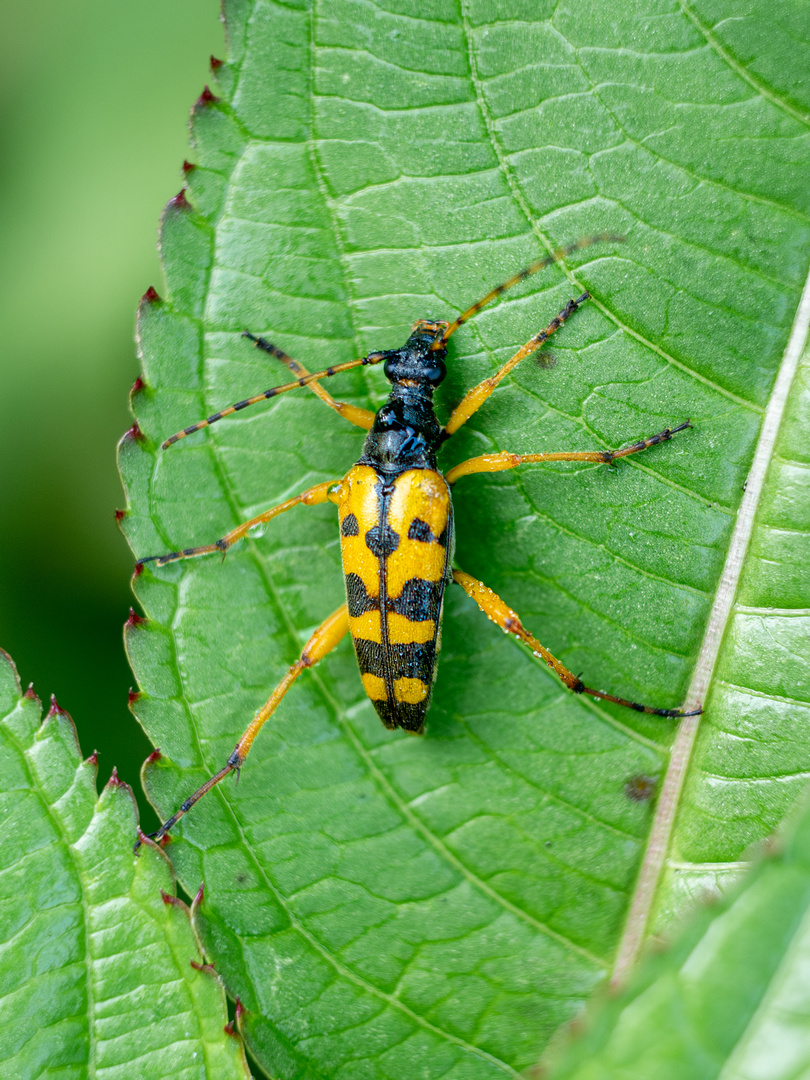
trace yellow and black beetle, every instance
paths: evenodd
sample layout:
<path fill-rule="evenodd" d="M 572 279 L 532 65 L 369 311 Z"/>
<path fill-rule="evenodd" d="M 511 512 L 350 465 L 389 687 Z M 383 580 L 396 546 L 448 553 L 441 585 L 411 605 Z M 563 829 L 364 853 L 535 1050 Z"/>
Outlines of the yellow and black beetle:
<path fill-rule="evenodd" d="M 444 592 L 450 581 L 459 584 L 494 623 L 517 637 L 549 665 L 570 690 L 664 717 L 689 716 L 678 709 L 655 709 L 586 686 L 524 628 L 518 616 L 492 590 L 453 566 L 453 517 L 450 486 L 464 474 L 508 470 L 524 463 L 547 461 L 608 462 L 652 447 L 691 425 L 688 421 L 620 450 L 527 454 L 495 453 L 469 459 L 442 475 L 436 464 L 437 449 L 475 413 L 502 380 L 524 358 L 535 352 L 590 297 L 587 292 L 569 302 L 550 324 L 531 339 L 493 375 L 468 392 L 442 428 L 433 412 L 433 390 L 445 379 L 447 342 L 455 330 L 500 294 L 565 255 L 596 242 L 623 238 L 597 235 L 536 262 L 495 289 L 452 322 L 418 320 L 402 348 L 380 352 L 312 374 L 272 343 L 246 332 L 255 345 L 288 365 L 296 380 L 237 403 L 165 440 L 162 449 L 233 412 L 298 387 L 309 386 L 324 402 L 349 421 L 369 432 L 360 458 L 343 479 L 320 484 L 246 522 L 212 544 L 139 560 L 159 564 L 216 552 L 223 553 L 252 529 L 297 505 L 338 504 L 346 602 L 320 625 L 263 707 L 256 714 L 224 766 L 199 789 L 153 835 L 158 840 L 211 788 L 242 766 L 257 734 L 300 673 L 327 655 L 350 632 L 364 688 L 386 728 L 422 733 L 436 670 Z M 393 390 L 377 413 L 332 399 L 319 380 L 356 366 L 382 363 Z"/>

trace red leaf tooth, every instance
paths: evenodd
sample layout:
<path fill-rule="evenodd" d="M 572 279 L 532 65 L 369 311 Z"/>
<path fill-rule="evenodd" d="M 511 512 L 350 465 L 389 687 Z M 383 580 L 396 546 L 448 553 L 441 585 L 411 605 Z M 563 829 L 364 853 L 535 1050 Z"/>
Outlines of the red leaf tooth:
<path fill-rule="evenodd" d="M 161 889 L 160 892 L 163 903 L 168 906 L 173 906 L 184 907 L 183 901 L 177 897 L 169 894 Z"/>
<path fill-rule="evenodd" d="M 196 102 L 196 106 L 205 106 L 213 104 L 219 100 L 211 91 L 207 85 L 205 85 L 202 93 Z"/>
<path fill-rule="evenodd" d="M 116 522 L 120 524 L 121 521 L 125 518 L 126 514 L 125 510 L 116 509 L 114 512 Z"/>
<path fill-rule="evenodd" d="M 177 209 L 182 210 L 190 209 L 190 205 L 186 198 L 186 189 L 184 186 L 177 195 L 170 200 L 169 205 Z"/>
<path fill-rule="evenodd" d="M 154 287 L 150 285 L 146 292 L 145 292 L 141 298 L 141 303 L 157 303 L 161 301 L 161 299 Z"/>
<path fill-rule="evenodd" d="M 114 765 L 107 786 L 122 788 L 129 787 L 126 783 L 120 780 L 117 773 L 117 769 Z"/>
<path fill-rule="evenodd" d="M 54 694 L 52 694 L 50 700 L 50 707 L 47 714 L 47 717 L 57 716 L 59 715 L 64 716 L 68 715 L 66 711 L 60 707 Z"/>
<path fill-rule="evenodd" d="M 93 753 L 86 759 L 86 762 L 96 768 L 98 764 L 98 751 L 94 749 Z"/>
<path fill-rule="evenodd" d="M 37 696 L 34 690 L 33 682 L 29 684 L 29 685 L 23 696 L 25 699 L 32 700 L 38 700 Z"/>
<path fill-rule="evenodd" d="M 194 969 L 201 972 L 205 972 L 212 975 L 216 975 L 214 964 L 209 962 L 202 963 L 192 960 L 190 962 L 190 966 Z"/>
<path fill-rule="evenodd" d="M 136 421 L 132 426 L 132 427 L 125 432 L 123 439 L 127 439 L 137 441 L 144 441 L 144 436 Z"/>
<path fill-rule="evenodd" d="M 136 379 L 132 386 L 130 390 L 130 396 L 134 395 L 144 389 L 145 384 L 140 374 Z"/>
<path fill-rule="evenodd" d="M 159 747 L 157 747 L 149 754 L 146 760 L 146 763 L 149 764 L 153 763 L 161 759 L 162 755 Z"/>
<path fill-rule="evenodd" d="M 128 706 L 131 707 L 134 703 L 138 701 L 141 696 L 141 693 L 133 690 L 131 687 L 128 692 Z"/>
<path fill-rule="evenodd" d="M 197 168 L 196 164 L 188 161 L 189 160 L 184 160 L 182 166 L 182 170 L 184 175 L 186 175 L 190 172 Z"/>
<path fill-rule="evenodd" d="M 205 890 L 204 882 L 201 882 L 198 890 L 192 902 L 192 908 L 198 907 L 202 902 L 204 895 L 204 888 Z"/>
<path fill-rule="evenodd" d="M 133 629 L 148 622 L 144 617 L 139 615 L 133 608 L 130 608 L 129 616 L 125 624 L 125 629 Z"/>
<path fill-rule="evenodd" d="M 217 58 L 212 54 L 210 57 L 210 65 L 212 72 L 216 72 L 219 68 L 223 66 L 224 62 L 223 60 Z"/>

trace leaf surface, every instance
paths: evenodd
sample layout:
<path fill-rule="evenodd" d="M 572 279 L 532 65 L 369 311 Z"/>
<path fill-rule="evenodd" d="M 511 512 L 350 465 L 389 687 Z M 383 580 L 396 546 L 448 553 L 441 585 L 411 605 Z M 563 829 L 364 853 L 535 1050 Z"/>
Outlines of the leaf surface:
<path fill-rule="evenodd" d="M 107 1077 L 111 1080 L 191 1080 L 245 1078 L 248 1073 L 238 1040 L 224 1032 L 227 1015 L 222 985 L 212 969 L 203 967 L 186 906 L 174 894 L 174 880 L 167 858 L 152 844 L 145 845 L 137 859 L 131 850 L 136 833 L 136 810 L 131 790 L 114 775 L 97 798 L 95 760 L 82 758 L 71 718 L 54 703 L 41 724 L 41 705 L 31 691 L 23 694 L 11 659 L 0 650 L 0 889 L 4 925 L 0 983 L 3 1029 L 0 1039 L 0 1072 L 18 1080 L 55 1076 L 67 1078 Z"/>
<path fill-rule="evenodd" d="M 226 4 L 229 50 L 215 89 L 191 113 L 197 160 L 184 196 L 169 203 L 160 229 L 167 295 L 143 301 L 138 319 L 145 385 L 132 398 L 138 424 L 120 448 L 130 507 L 123 527 L 138 557 L 212 541 L 239 522 L 317 482 L 339 479 L 359 454 L 363 436 L 303 390 L 240 413 L 159 453 L 162 439 L 227 404 L 286 380 L 287 372 L 240 337 L 245 327 L 268 338 L 313 369 L 402 344 L 415 318 L 450 318 L 547 250 L 599 232 L 625 235 L 626 243 L 589 248 L 520 286 L 456 333 L 437 405 L 440 416 L 587 286 L 595 298 L 553 339 L 551 372 L 526 360 L 445 449 L 444 468 L 475 454 L 617 447 L 691 418 L 695 429 L 614 467 L 555 464 L 462 479 L 456 487 L 457 564 L 495 589 L 544 643 L 593 685 L 664 708 L 686 695 L 736 524 L 738 508 L 808 267 L 808 199 L 798 166 L 807 160 L 807 125 L 775 83 L 765 95 L 751 84 L 771 71 L 730 63 L 703 32 L 698 9 L 658 3 L 559 5 L 334 2 L 320 7 L 246 0 Z M 248 1008 L 243 1027 L 254 1054 L 273 1076 L 509 1076 L 533 1063 L 551 1034 L 611 972 L 653 818 L 649 795 L 665 773 L 674 724 L 569 695 L 546 669 L 450 589 L 439 670 L 426 739 L 386 733 L 363 695 L 349 643 L 298 682 L 259 739 L 237 787 L 226 781 L 183 821 L 169 850 L 182 881 L 207 886 L 196 924 L 228 987 Z M 134 711 L 163 757 L 146 771 L 146 787 L 164 817 L 225 761 L 244 728 L 317 624 L 344 600 L 334 507 L 296 508 L 227 556 L 144 570 L 135 587 L 149 621 L 129 624 L 127 646 L 142 692 Z M 329 385 L 338 398 L 376 409 L 386 393 L 380 370 L 344 374 Z M 779 796 L 759 824 L 764 833 L 790 800 Z"/>

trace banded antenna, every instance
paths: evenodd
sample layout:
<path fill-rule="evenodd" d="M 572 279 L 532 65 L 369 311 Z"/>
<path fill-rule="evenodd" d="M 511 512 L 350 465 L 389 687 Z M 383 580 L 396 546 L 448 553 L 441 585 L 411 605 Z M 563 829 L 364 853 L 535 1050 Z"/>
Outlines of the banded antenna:
<path fill-rule="evenodd" d="M 374 365 L 385 359 L 389 352 L 374 352 L 365 357 L 331 366 L 326 369 L 300 377 L 292 382 L 269 389 L 259 394 L 235 403 L 171 436 L 161 444 L 161 449 L 166 449 L 174 443 L 208 426 L 225 417 L 256 403 L 356 367 Z M 575 252 L 600 242 L 624 242 L 625 237 L 608 234 L 599 234 L 581 239 L 567 247 L 558 249 L 546 257 L 533 263 L 514 276 L 495 288 L 451 323 L 431 346 L 433 350 L 443 348 L 456 329 L 475 315 L 485 306 L 508 290 L 535 273 Z M 289 364 L 292 359 L 276 346 L 262 338 L 246 331 L 242 334 L 261 349 Z"/>
<path fill-rule="evenodd" d="M 531 264 L 520 272 L 498 286 L 454 320 L 432 346 L 434 350 L 444 347 L 456 329 L 475 315 L 489 303 L 530 276 L 576 252 L 597 243 L 606 242 L 625 242 L 626 238 L 622 236 L 609 234 L 599 234 L 583 238 L 567 247 L 558 249 L 546 257 Z"/>
<path fill-rule="evenodd" d="M 316 381 L 356 367 L 377 364 L 386 357 L 386 352 L 374 352 L 365 357 L 332 366 L 319 372 L 311 373 L 301 377 L 292 382 L 269 389 L 259 394 L 231 405 L 201 421 L 194 424 L 171 436 L 161 444 L 161 449 L 167 449 L 170 445 L 191 434 L 208 426 L 224 417 L 258 402 L 307 385 Z M 254 342 L 256 346 L 286 362 L 291 359 L 284 352 L 262 338 L 245 331 L 242 335 Z"/>

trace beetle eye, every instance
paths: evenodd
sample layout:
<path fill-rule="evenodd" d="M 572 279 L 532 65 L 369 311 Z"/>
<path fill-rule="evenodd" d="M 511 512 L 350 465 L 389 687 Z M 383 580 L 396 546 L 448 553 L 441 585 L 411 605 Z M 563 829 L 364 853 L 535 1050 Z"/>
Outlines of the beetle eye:
<path fill-rule="evenodd" d="M 426 377 L 431 386 L 437 386 L 443 381 L 447 373 L 446 365 L 440 360 L 435 362 L 426 372 Z"/>

